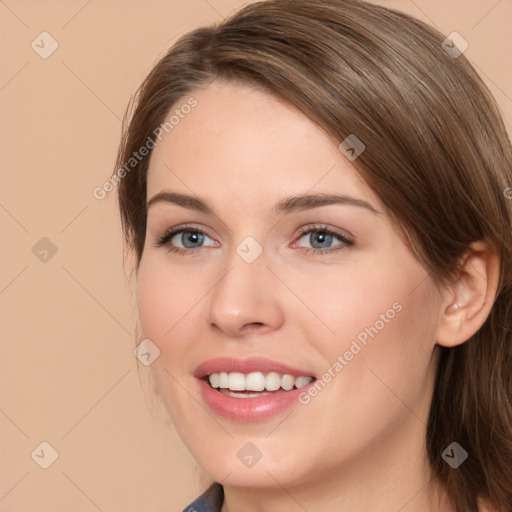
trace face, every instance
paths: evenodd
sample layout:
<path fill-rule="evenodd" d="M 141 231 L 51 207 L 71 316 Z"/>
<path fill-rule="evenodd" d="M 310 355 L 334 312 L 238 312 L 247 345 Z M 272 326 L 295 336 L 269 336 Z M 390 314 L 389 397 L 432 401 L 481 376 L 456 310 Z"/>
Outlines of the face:
<path fill-rule="evenodd" d="M 252 87 L 216 82 L 191 94 L 197 103 L 154 147 L 148 175 L 148 212 L 146 241 L 137 277 L 137 297 L 142 333 L 161 350 L 151 367 L 158 389 L 180 436 L 207 473 L 226 484 L 256 487 L 313 483 L 333 474 L 351 474 L 391 454 L 421 458 L 434 374 L 433 353 L 437 307 L 440 299 L 433 283 L 399 237 L 380 202 L 330 136 L 292 106 Z"/>

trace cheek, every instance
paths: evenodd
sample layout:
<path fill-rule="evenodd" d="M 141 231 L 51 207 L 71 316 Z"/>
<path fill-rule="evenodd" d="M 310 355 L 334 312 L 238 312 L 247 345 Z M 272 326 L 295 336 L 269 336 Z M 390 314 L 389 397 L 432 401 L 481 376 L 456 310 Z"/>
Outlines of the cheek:
<path fill-rule="evenodd" d="M 166 293 L 167 286 L 164 280 L 157 278 L 159 272 L 148 260 L 143 257 L 138 272 L 136 289 L 137 305 L 140 323 L 145 337 L 151 339 L 154 343 L 159 344 L 159 341 L 164 334 L 167 321 L 164 311 L 172 311 L 172 302 L 174 299 L 174 294 Z"/>
<path fill-rule="evenodd" d="M 199 290 L 194 294 L 190 292 L 190 283 L 187 279 L 183 279 L 177 271 L 170 272 L 169 267 L 150 255 L 146 255 L 142 258 L 137 276 L 136 287 L 136 294 L 139 320 L 144 338 L 148 338 L 160 349 L 160 356 L 151 364 L 151 374 L 159 394 L 173 422 L 178 425 L 190 415 L 189 395 L 182 390 L 189 385 L 182 380 L 182 376 L 178 376 L 177 368 L 182 368 L 187 356 L 187 339 L 184 334 L 188 328 L 187 321 L 190 321 L 192 305 L 196 303 L 200 295 Z"/>
<path fill-rule="evenodd" d="M 344 404 L 345 410 L 353 420 L 354 435 L 361 427 L 371 437 L 376 429 L 385 429 L 411 414 L 409 408 L 426 422 L 433 375 L 432 354 L 434 345 L 435 321 L 427 305 L 429 301 L 428 290 L 418 289 L 408 296 L 406 292 L 377 296 L 371 305 L 360 303 L 361 310 L 351 301 L 346 307 L 353 306 L 353 316 L 347 315 L 345 324 L 338 323 L 341 332 L 336 345 L 332 344 L 325 348 L 330 368 L 336 360 L 338 372 L 328 399 L 334 408 L 336 404 Z M 375 417 L 381 421 L 381 427 L 374 424 Z"/>
<path fill-rule="evenodd" d="M 139 318 L 144 336 L 152 340 L 164 354 L 169 348 L 173 334 L 182 327 L 182 323 L 187 321 L 193 308 L 200 300 L 204 292 L 193 285 L 191 280 L 187 279 L 167 265 L 161 263 L 155 258 L 148 257 L 142 260 L 137 277 L 136 292 Z"/>
<path fill-rule="evenodd" d="M 372 262 L 361 261 L 357 264 L 352 264 L 334 269 L 322 269 L 313 276 L 310 272 L 298 273 L 290 278 L 297 296 L 302 298 L 312 314 L 298 315 L 289 311 L 301 325 L 310 334 L 309 339 L 321 343 L 328 353 L 339 352 L 350 348 L 351 341 L 357 338 L 363 343 L 370 338 L 370 332 L 375 334 L 375 330 L 381 332 L 399 316 L 411 286 L 408 282 L 414 282 L 413 276 L 404 276 L 393 275 L 393 267 L 382 268 Z M 317 319 L 323 325 L 318 332 Z M 311 330 L 308 324 L 315 326 L 316 331 Z"/>
<path fill-rule="evenodd" d="M 423 397 L 431 368 L 430 364 L 435 338 L 435 296 L 431 282 L 425 279 L 426 271 L 408 255 L 403 259 L 385 262 L 346 267 L 338 273 L 320 274 L 313 280 L 310 275 L 296 279 L 298 293 L 307 298 L 308 307 L 322 323 L 317 323 L 313 315 L 296 316 L 314 351 L 320 353 L 325 373 L 330 370 L 331 376 L 324 374 L 330 389 L 324 395 L 333 393 L 332 399 L 339 403 L 339 393 L 343 394 L 345 403 L 352 403 L 351 398 L 358 397 L 354 403 L 356 407 L 359 399 L 367 400 L 380 409 L 383 403 L 397 400 L 390 389 L 400 396 L 408 397 L 415 402 Z"/>

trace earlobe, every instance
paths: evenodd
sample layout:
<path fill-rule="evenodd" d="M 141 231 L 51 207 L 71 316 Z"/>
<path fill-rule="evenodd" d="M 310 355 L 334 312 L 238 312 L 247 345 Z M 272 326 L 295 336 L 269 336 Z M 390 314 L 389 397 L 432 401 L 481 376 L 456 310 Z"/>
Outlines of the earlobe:
<path fill-rule="evenodd" d="M 440 317 L 436 334 L 436 344 L 446 347 L 452 347 L 463 343 L 473 336 L 484 323 L 487 318 L 495 300 L 499 278 L 499 258 L 494 246 L 486 241 L 477 241 L 471 245 L 463 260 L 463 271 L 453 283 L 446 287 L 443 299 L 441 303 Z"/>

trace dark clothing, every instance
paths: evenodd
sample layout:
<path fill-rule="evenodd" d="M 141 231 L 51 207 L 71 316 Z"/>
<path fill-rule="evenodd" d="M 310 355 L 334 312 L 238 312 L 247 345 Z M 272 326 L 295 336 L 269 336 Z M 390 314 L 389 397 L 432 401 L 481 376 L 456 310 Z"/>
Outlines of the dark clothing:
<path fill-rule="evenodd" d="M 213 483 L 207 490 L 192 503 L 185 508 L 182 512 L 220 512 L 224 501 L 224 494 L 222 485 L 218 483 Z"/>

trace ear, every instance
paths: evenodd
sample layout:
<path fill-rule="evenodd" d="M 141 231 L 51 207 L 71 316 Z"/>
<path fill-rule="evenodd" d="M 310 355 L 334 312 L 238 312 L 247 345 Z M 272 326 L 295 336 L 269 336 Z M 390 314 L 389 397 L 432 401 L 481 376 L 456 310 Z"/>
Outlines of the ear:
<path fill-rule="evenodd" d="M 451 347 L 461 344 L 469 339 L 484 323 L 488 316 L 495 299 L 499 278 L 500 261 L 495 247 L 485 240 L 473 242 L 463 259 L 463 271 L 456 280 L 445 288 L 442 295 L 440 315 L 436 333 L 436 344 L 446 347 Z"/>

